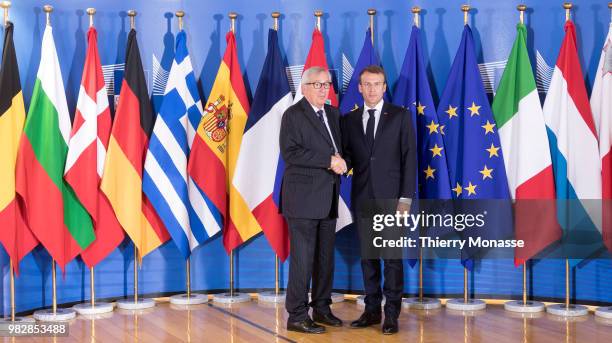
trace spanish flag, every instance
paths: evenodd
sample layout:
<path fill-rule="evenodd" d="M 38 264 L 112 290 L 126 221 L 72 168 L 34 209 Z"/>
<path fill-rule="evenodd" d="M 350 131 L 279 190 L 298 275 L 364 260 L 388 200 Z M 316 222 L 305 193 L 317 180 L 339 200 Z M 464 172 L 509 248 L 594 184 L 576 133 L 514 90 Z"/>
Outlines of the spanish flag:
<path fill-rule="evenodd" d="M 223 237 L 224 246 L 228 252 L 232 250 L 261 231 L 261 228 L 242 196 L 231 183 L 236 165 L 249 110 L 249 106 L 241 70 L 238 60 L 234 33 L 230 31 L 226 34 L 227 47 L 207 102 L 192 147 L 188 168 L 188 173 L 196 183 L 204 192 L 223 216 L 224 220 Z"/>
<path fill-rule="evenodd" d="M 19 261 L 37 245 L 37 241 L 25 223 L 17 206 L 15 186 L 15 172 L 17 155 L 25 119 L 25 111 L 16 56 L 13 39 L 13 25 L 10 21 L 6 23 L 2 62 L 0 70 L 0 185 L 0 240 L 8 254 L 13 261 L 14 268 L 17 272 Z"/>
<path fill-rule="evenodd" d="M 138 249 L 141 257 L 148 254 L 170 238 L 161 221 L 142 192 L 142 179 L 144 160 L 148 143 L 153 127 L 154 117 L 149 99 L 140 55 L 136 38 L 136 32 L 133 28 L 129 33 L 127 46 L 124 78 L 122 82 L 120 95 L 109 141 L 101 184 L 101 189 L 108 199 L 121 225 Z"/>

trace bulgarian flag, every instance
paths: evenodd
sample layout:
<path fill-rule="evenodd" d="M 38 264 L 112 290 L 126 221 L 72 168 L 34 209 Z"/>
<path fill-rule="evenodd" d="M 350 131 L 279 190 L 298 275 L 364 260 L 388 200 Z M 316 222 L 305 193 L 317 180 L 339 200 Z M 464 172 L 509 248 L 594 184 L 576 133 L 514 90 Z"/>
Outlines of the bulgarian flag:
<path fill-rule="evenodd" d="M 242 195 L 231 182 L 233 178 L 249 110 L 249 105 L 237 55 L 235 36 L 231 30 L 226 36 L 227 46 L 214 83 L 207 102 L 204 108 L 204 114 L 199 124 L 193 143 L 188 164 L 188 172 L 197 185 L 201 188 L 223 217 L 224 222 L 223 231 L 223 241 L 225 249 L 229 252 L 263 230 L 251 212 Z"/>
<path fill-rule="evenodd" d="M 108 200 L 99 188 L 101 180 L 111 128 L 111 118 L 107 94 L 97 47 L 97 33 L 95 27 L 90 27 L 88 33 L 88 46 L 75 117 L 70 138 L 64 177 L 93 220 L 96 236 L 95 240 L 82 254 L 83 261 L 91 268 L 103 259 L 119 245 L 124 237 L 123 231 Z"/>
<path fill-rule="evenodd" d="M 602 234 L 604 243 L 608 250 L 612 253 L 612 23 L 603 46 L 591 97 L 590 102 L 599 139 L 599 152 L 601 163 L 603 211 L 602 226 Z"/>
<path fill-rule="evenodd" d="M 29 110 L 20 144 L 17 161 L 16 186 L 17 193 L 22 199 L 24 215 L 32 232 L 62 269 L 77 255 L 94 241 L 95 237 L 90 217 L 73 192 L 63 179 L 64 169 L 68 148 L 71 125 L 59 63 L 53 38 L 51 26 L 47 25 L 43 35 L 40 63 Z"/>
<path fill-rule="evenodd" d="M 519 23 L 517 27 L 517 36 L 509 57 L 492 105 L 495 120 L 499 129 L 499 133 L 510 193 L 515 202 L 515 238 L 525 242 L 525 246 L 515 250 L 515 265 L 521 264 L 561 237 L 561 230 L 556 220 L 555 201 L 555 192 L 552 163 L 544 118 L 526 45 L 527 34 L 525 24 Z"/>

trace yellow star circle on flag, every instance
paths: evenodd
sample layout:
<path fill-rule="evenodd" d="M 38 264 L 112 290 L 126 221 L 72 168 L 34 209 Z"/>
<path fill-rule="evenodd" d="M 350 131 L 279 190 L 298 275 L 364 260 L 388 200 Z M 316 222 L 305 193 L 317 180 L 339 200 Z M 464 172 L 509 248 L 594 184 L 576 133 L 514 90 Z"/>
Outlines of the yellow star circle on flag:
<path fill-rule="evenodd" d="M 419 101 L 418 106 L 416 106 L 417 112 L 417 114 L 422 115 L 424 115 L 424 110 L 426 107 L 427 106 L 423 106 Z"/>
<path fill-rule="evenodd" d="M 459 197 L 461 194 L 463 189 L 462 188 L 461 186 L 457 181 L 456 186 L 456 187 L 452 189 L 456 194 L 456 197 Z"/>
<path fill-rule="evenodd" d="M 468 196 L 474 194 L 474 195 L 476 194 L 475 190 L 477 186 L 478 185 L 473 185 L 470 181 L 469 184 L 467 187 L 464 188 L 468 191 Z"/>
<path fill-rule="evenodd" d="M 483 169 L 483 170 L 478 171 L 483 175 L 483 180 L 487 178 L 487 177 L 493 179 L 492 175 L 493 169 L 488 169 L 486 165 L 486 163 Z"/>
<path fill-rule="evenodd" d="M 490 123 L 487 119 L 487 123 L 481 127 L 485 129 L 485 135 L 489 133 L 493 133 L 494 132 L 493 129 L 495 127 L 495 123 Z"/>
<path fill-rule="evenodd" d="M 449 115 L 449 119 L 450 119 L 454 116 L 458 116 L 456 112 L 457 108 L 458 107 L 452 107 L 449 103 L 449 109 L 446 111 L 444 112 L 447 113 Z"/>
<path fill-rule="evenodd" d="M 443 148 L 437 146 L 437 144 L 435 144 L 433 148 L 429 149 L 432 153 L 432 158 L 436 156 L 440 156 L 441 158 L 441 150 L 442 152 Z"/>
<path fill-rule="evenodd" d="M 472 106 L 468 108 L 467 109 L 471 111 L 470 117 L 471 115 L 471 117 L 475 115 L 480 115 L 480 113 L 478 112 L 481 107 L 482 106 L 475 106 L 477 105 L 473 102 L 472 101 Z"/>
<path fill-rule="evenodd" d="M 489 152 L 489 158 L 495 156 L 499 157 L 498 153 L 498 149 L 499 151 L 500 147 L 495 147 L 493 143 L 491 143 L 491 147 L 485 150 Z"/>
<path fill-rule="evenodd" d="M 430 124 L 425 126 L 428 128 L 429 128 L 429 134 L 436 133 L 438 133 L 438 127 L 441 125 L 437 124 L 434 124 L 436 123 L 432 120 Z"/>
<path fill-rule="evenodd" d="M 435 179 L 434 172 L 437 170 L 430 167 L 432 166 L 428 165 L 428 168 L 423 171 L 426 175 L 426 179 L 431 178 Z"/>

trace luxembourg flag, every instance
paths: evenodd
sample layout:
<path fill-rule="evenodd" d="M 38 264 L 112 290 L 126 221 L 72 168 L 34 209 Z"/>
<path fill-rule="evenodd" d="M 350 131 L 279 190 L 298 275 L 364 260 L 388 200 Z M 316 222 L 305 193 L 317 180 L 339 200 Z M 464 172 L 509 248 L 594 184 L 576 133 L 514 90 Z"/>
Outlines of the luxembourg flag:
<path fill-rule="evenodd" d="M 593 199 L 601 199 L 601 162 L 599 154 L 597 134 L 586 91 L 577 51 L 575 27 L 569 19 L 565 24 L 565 35 L 557 61 L 543 109 L 551 153 L 558 204 L 558 220 L 566 234 L 571 233 L 575 238 L 578 229 L 581 235 L 598 235 L 595 229 L 601 233 L 601 209 Z"/>
<path fill-rule="evenodd" d="M 612 151 L 611 147 L 612 143 L 612 41 L 612 24 L 610 24 L 609 32 L 603 46 L 591 97 L 590 101 L 593 113 L 594 120 L 599 139 L 599 153 L 602 168 L 601 172 L 602 180 L 603 217 L 602 234 L 604 243 L 609 251 L 612 252 Z"/>

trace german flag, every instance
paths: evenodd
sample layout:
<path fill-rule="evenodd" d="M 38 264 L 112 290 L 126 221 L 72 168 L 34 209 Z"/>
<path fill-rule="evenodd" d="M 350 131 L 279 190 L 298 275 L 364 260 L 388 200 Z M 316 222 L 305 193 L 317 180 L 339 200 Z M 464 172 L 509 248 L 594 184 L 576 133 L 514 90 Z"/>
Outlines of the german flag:
<path fill-rule="evenodd" d="M 37 241 L 25 223 L 17 204 L 15 186 L 15 172 L 17 155 L 25 119 L 25 111 L 16 56 L 13 39 L 13 24 L 8 22 L 5 29 L 5 35 L 2 62 L 0 70 L 0 185 L 0 240 L 8 254 L 13 261 L 14 268 L 17 273 L 19 261 L 37 245 Z"/>
<path fill-rule="evenodd" d="M 111 133 L 101 184 L 101 188 L 111 204 L 119 222 L 139 250 L 141 257 L 147 254 L 169 239 L 169 235 L 151 205 L 142 192 L 142 184 L 143 168 L 148 142 L 153 129 L 154 119 L 146 84 L 139 50 L 136 38 L 136 32 L 133 28 L 129 33 L 126 53 L 124 78 L 122 82 L 120 95 Z"/>

